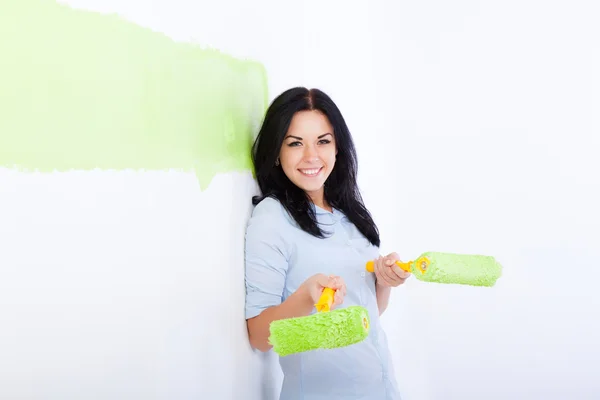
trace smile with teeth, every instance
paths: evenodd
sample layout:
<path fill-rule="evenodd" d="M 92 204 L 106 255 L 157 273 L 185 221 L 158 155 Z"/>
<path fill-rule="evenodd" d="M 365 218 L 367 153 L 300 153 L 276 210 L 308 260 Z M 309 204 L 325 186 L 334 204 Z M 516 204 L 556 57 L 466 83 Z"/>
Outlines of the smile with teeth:
<path fill-rule="evenodd" d="M 322 167 L 318 167 L 320 168 L 304 169 L 299 169 L 300 172 L 304 175 L 309 177 L 313 177 L 317 175 L 321 171 Z"/>

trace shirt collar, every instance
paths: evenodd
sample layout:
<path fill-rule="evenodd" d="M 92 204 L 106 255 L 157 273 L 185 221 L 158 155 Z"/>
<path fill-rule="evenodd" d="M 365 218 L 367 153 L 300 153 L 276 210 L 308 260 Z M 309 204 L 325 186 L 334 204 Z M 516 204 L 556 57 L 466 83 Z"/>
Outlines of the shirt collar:
<path fill-rule="evenodd" d="M 312 206 L 314 211 L 318 218 L 321 216 L 325 215 L 329 215 L 334 221 L 338 221 L 342 219 L 345 215 L 339 210 L 334 207 L 332 207 L 332 212 L 330 212 L 318 206 L 317 206 L 313 203 L 311 203 Z"/>

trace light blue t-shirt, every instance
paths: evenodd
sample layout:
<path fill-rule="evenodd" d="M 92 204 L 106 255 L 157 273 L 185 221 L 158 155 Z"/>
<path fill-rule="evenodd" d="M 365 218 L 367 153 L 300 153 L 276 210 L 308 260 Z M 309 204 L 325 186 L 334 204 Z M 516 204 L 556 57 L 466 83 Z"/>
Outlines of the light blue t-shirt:
<path fill-rule="evenodd" d="M 337 349 L 308 351 L 279 358 L 284 376 L 280 400 L 400 400 L 385 333 L 381 328 L 375 290 L 375 275 L 365 271 L 365 263 L 379 256 L 379 249 L 371 244 L 357 229 L 341 211 L 334 209 L 332 213 L 313 205 L 320 227 L 333 234 L 324 239 L 316 238 L 301 230 L 277 199 L 266 198 L 255 207 L 248 223 L 246 234 L 245 260 L 246 302 L 245 313 L 247 319 L 256 316 L 269 307 L 278 305 L 297 289 L 307 278 L 318 273 L 341 276 L 346 283 L 347 291 L 342 307 L 357 305 L 367 307 L 371 321 L 371 329 L 368 337 L 360 343 Z"/>

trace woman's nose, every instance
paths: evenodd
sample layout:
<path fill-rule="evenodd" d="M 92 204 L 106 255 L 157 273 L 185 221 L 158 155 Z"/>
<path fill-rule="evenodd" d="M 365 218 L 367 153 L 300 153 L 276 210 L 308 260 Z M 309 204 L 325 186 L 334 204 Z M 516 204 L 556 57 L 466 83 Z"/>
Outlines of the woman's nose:
<path fill-rule="evenodd" d="M 305 160 L 309 161 L 313 161 L 318 160 L 318 154 L 315 148 L 311 146 L 306 146 L 305 149 L 304 156 Z"/>

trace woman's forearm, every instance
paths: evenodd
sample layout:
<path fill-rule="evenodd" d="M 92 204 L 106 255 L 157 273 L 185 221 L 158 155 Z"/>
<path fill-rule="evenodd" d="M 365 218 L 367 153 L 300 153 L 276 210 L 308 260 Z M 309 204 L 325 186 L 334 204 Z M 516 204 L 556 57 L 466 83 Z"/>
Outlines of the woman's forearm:
<path fill-rule="evenodd" d="M 302 287 L 292 294 L 283 302 L 279 305 L 265 309 L 262 313 L 257 316 L 247 320 L 247 325 L 250 344 L 254 348 L 264 352 L 269 351 L 272 347 L 268 340 L 270 333 L 270 323 L 275 320 L 305 316 L 309 315 L 314 310 L 314 306 L 308 293 Z"/>
<path fill-rule="evenodd" d="M 377 303 L 379 311 L 379 315 L 382 315 L 385 310 L 387 309 L 391 292 L 391 287 L 387 286 L 383 286 L 376 283 L 376 295 Z"/>

